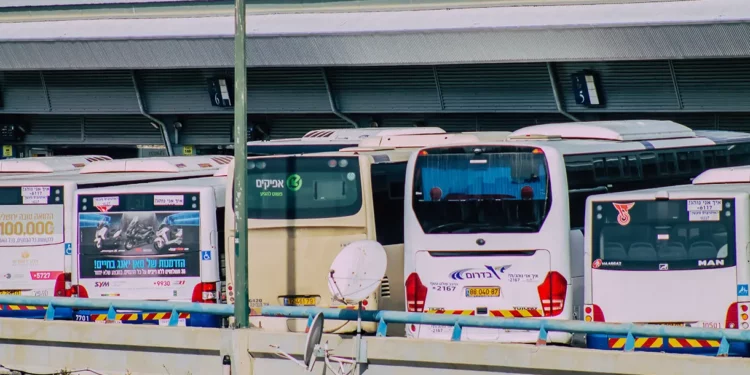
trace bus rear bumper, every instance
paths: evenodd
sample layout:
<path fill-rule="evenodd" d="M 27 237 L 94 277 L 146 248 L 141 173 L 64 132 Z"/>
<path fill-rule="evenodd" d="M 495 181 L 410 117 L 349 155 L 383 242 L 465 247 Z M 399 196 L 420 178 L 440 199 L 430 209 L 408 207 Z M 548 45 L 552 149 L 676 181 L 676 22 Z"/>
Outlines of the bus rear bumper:
<path fill-rule="evenodd" d="M 28 306 L 6 305 L 0 305 L 0 318 L 15 318 L 38 319 L 44 319 L 46 315 L 46 307 L 42 306 Z M 69 320 L 73 319 L 73 312 L 72 308 L 58 307 L 55 310 L 54 318 L 61 320 Z"/>
<path fill-rule="evenodd" d="M 665 338 L 636 338 L 635 347 L 634 351 L 655 352 L 661 352 L 681 354 L 691 354 L 717 356 L 719 341 L 703 340 L 671 339 Z M 588 334 L 586 337 L 586 346 L 591 349 L 608 350 L 624 350 L 626 336 L 598 334 Z M 750 357 L 750 344 L 739 342 L 730 342 L 729 355 L 736 357 Z"/>
<path fill-rule="evenodd" d="M 110 322 L 116 324 L 137 324 L 160 325 L 167 325 L 171 316 L 170 312 L 118 311 L 114 321 Z M 181 316 L 186 316 L 178 319 L 178 326 L 198 327 L 219 328 L 222 326 L 222 317 L 208 314 L 188 314 L 182 313 Z M 107 323 L 107 310 L 80 310 L 75 312 L 73 320 L 84 322 Z"/>

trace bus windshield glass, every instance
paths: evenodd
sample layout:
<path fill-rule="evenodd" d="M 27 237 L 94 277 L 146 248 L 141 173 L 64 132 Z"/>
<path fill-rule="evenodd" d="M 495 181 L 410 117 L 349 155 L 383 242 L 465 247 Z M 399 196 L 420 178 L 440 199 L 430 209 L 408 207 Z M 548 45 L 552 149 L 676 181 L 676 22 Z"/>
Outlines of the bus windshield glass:
<path fill-rule="evenodd" d="M 551 201 L 547 162 L 540 149 L 528 147 L 472 147 L 451 147 L 432 149 L 421 152 L 417 159 L 414 175 L 413 210 L 424 232 L 429 234 L 446 233 L 531 233 L 539 231 L 548 213 Z"/>
<path fill-rule="evenodd" d="M 691 199 L 678 200 L 603 202 L 593 202 L 592 267 L 596 269 L 658 271 L 705 269 L 731 267 L 736 264 L 735 249 L 735 220 L 734 199 Z"/>
<path fill-rule="evenodd" d="M 252 219 L 309 219 L 351 216 L 359 212 L 362 205 L 361 188 L 358 157 L 296 157 L 289 157 L 248 159 L 248 174 L 247 189 L 248 217 Z"/>

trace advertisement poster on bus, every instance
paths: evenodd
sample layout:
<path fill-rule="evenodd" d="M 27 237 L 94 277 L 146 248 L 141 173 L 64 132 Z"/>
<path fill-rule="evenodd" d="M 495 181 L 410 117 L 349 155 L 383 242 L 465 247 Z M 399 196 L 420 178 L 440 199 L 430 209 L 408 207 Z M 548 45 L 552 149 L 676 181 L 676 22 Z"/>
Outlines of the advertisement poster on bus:
<path fill-rule="evenodd" d="M 0 247 L 34 246 L 58 244 L 63 242 L 63 220 L 64 214 L 62 205 L 31 205 L 17 206 L 1 206 L 0 211 Z"/>
<path fill-rule="evenodd" d="M 150 277 L 191 277 L 200 275 L 199 243 L 200 211 L 131 211 L 120 212 L 79 213 L 80 263 L 80 278 Z"/>

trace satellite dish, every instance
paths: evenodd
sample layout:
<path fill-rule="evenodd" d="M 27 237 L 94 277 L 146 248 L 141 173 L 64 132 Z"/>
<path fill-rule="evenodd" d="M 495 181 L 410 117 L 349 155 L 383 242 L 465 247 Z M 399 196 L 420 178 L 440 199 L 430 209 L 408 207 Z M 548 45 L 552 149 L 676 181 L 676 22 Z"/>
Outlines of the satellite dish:
<path fill-rule="evenodd" d="M 322 313 L 317 313 L 313 319 L 306 337 L 305 351 L 304 353 L 303 360 L 305 367 L 311 370 L 315 360 L 314 350 L 320 343 L 322 338 L 324 318 Z"/>
<path fill-rule="evenodd" d="M 382 279 L 385 275 L 387 263 L 387 258 L 385 250 L 378 242 L 370 240 L 362 240 L 353 242 L 342 249 L 333 262 L 328 277 L 328 283 L 329 289 L 334 299 L 349 304 L 357 304 L 372 294 L 380 284 Z"/>

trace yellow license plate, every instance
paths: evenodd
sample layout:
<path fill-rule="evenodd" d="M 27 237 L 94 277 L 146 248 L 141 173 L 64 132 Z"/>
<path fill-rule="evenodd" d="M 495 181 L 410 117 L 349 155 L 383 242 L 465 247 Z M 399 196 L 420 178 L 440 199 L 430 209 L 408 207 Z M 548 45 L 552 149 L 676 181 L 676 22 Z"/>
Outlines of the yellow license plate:
<path fill-rule="evenodd" d="M 316 297 L 284 297 L 284 305 L 289 306 L 312 306 L 316 305 Z"/>
<path fill-rule="evenodd" d="M 499 297 L 500 293 L 500 287 L 470 287 L 466 289 L 466 297 Z"/>
<path fill-rule="evenodd" d="M 21 295 L 21 291 L 5 290 L 1 291 L 0 290 L 0 295 Z"/>

